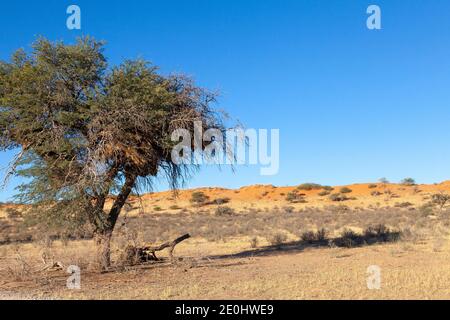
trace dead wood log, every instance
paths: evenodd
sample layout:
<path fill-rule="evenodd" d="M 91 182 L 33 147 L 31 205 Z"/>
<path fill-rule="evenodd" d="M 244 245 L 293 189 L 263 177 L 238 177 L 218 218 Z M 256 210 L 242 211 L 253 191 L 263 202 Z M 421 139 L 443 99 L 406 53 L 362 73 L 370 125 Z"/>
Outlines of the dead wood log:
<path fill-rule="evenodd" d="M 181 236 L 174 240 L 170 242 L 166 242 L 158 246 L 153 247 L 149 246 L 143 248 L 144 251 L 150 253 L 148 254 L 154 255 L 152 256 L 158 260 L 158 259 L 155 254 L 156 251 L 160 251 L 169 248 L 169 256 L 172 262 L 173 260 L 173 252 L 176 245 L 181 242 L 191 237 L 189 234 L 184 234 L 186 235 Z"/>
<path fill-rule="evenodd" d="M 188 233 L 184 235 L 179 237 L 172 241 L 166 242 L 158 246 L 148 246 L 140 247 L 128 246 L 122 256 L 121 261 L 126 264 L 133 264 L 151 261 L 159 261 L 156 255 L 156 252 L 169 248 L 169 256 L 171 261 L 174 262 L 173 253 L 174 249 L 177 244 L 191 237 Z"/>

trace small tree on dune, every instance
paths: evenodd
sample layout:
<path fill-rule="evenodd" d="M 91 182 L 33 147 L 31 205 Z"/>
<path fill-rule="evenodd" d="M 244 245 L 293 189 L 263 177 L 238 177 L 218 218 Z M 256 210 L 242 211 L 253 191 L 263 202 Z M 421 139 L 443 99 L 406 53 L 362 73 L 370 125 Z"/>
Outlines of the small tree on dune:
<path fill-rule="evenodd" d="M 48 225 L 62 223 L 68 227 L 85 223 L 92 227 L 98 247 L 98 259 L 103 270 L 110 266 L 110 242 L 117 219 L 130 194 L 140 188 L 150 186 L 157 175 L 165 175 L 174 190 L 198 167 L 173 163 L 170 153 L 175 143 L 171 139 L 172 131 L 182 128 L 193 131 L 194 121 L 198 121 L 203 125 L 203 129 L 216 128 L 223 131 L 222 116 L 211 109 L 216 96 L 198 87 L 189 79 L 183 76 L 161 76 L 156 67 L 142 60 L 128 61 L 109 69 L 103 53 L 103 43 L 87 37 L 78 40 L 73 46 L 58 42 L 54 43 L 42 38 L 34 43 L 32 53 L 27 55 L 22 49 L 14 53 L 10 62 L 0 62 L 0 150 L 20 150 L 6 175 L 16 175 L 28 178 L 28 182 L 19 187 L 18 201 L 31 204 L 29 213 L 39 213 Z M 112 200 L 112 206 L 105 206 L 108 200 Z"/>

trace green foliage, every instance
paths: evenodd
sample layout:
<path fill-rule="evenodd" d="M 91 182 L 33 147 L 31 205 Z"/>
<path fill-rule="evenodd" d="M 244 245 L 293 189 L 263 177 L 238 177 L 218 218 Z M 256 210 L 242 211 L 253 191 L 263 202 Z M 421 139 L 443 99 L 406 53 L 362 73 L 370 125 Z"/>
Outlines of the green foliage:
<path fill-rule="evenodd" d="M 195 85 L 191 79 L 181 75 L 164 76 L 158 73 L 158 68 L 143 60 L 128 60 L 110 69 L 103 53 L 103 43 L 85 36 L 72 45 L 40 38 L 34 43 L 31 55 L 20 50 L 13 54 L 9 62 L 0 62 L 0 151 L 20 149 L 7 174 L 25 177 L 27 182 L 18 188 L 19 194 L 16 200 L 33 205 L 31 210 L 38 215 L 45 216 L 53 222 L 59 220 L 64 224 L 89 222 L 97 234 L 110 236 L 122 208 L 131 192 L 144 188 L 149 189 L 157 175 L 167 178 L 171 187 L 175 189 L 198 168 L 172 162 L 171 152 L 175 143 L 170 139 L 174 129 L 185 129 L 193 133 L 194 121 L 200 122 L 205 132 L 209 127 L 224 130 L 221 115 L 210 108 L 215 101 L 215 95 Z M 112 207 L 106 211 L 105 203 L 109 196 L 113 201 Z"/>
<path fill-rule="evenodd" d="M 400 183 L 403 185 L 408 186 L 412 186 L 416 185 L 416 183 L 414 179 L 412 178 L 407 178 L 403 179 Z"/>
<path fill-rule="evenodd" d="M 312 183 L 306 183 L 299 185 L 297 188 L 297 190 L 311 191 L 312 190 L 318 190 L 323 188 L 320 184 Z"/>

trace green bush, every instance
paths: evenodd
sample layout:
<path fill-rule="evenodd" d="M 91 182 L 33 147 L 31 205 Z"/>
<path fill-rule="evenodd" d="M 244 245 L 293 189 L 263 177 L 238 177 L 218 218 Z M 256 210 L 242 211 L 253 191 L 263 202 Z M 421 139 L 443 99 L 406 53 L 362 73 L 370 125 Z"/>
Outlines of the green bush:
<path fill-rule="evenodd" d="M 323 188 L 320 184 L 312 183 L 306 183 L 299 185 L 297 188 L 297 190 L 306 190 L 304 191 L 318 190 Z"/>
<path fill-rule="evenodd" d="M 414 179 L 412 178 L 406 178 L 402 180 L 401 183 L 403 185 L 408 186 L 412 186 L 416 185 L 416 183 Z"/>

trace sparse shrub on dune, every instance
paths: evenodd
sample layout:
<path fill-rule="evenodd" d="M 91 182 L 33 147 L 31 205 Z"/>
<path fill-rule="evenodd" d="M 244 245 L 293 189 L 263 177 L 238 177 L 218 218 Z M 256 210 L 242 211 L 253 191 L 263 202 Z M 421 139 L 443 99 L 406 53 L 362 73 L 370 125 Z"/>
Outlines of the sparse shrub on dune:
<path fill-rule="evenodd" d="M 215 213 L 218 216 L 230 216 L 235 215 L 235 210 L 233 208 L 226 206 L 220 206 L 216 208 Z"/>
<path fill-rule="evenodd" d="M 290 192 L 289 192 L 286 197 L 285 200 L 291 203 L 306 203 L 306 201 L 304 197 L 306 195 L 298 193 L 298 190 L 294 190 Z"/>
<path fill-rule="evenodd" d="M 213 200 L 212 202 L 215 204 L 220 205 L 224 204 L 229 203 L 231 199 L 227 197 L 223 198 L 218 198 Z"/>
<path fill-rule="evenodd" d="M 340 193 L 344 194 L 349 193 L 353 192 L 352 191 L 350 188 L 346 187 L 342 187 L 340 190 Z"/>
<path fill-rule="evenodd" d="M 390 183 L 388 179 L 384 177 L 383 177 L 379 179 L 379 182 L 382 184 L 389 184 Z"/>
<path fill-rule="evenodd" d="M 269 194 L 269 192 L 268 191 L 264 191 L 261 195 L 262 198 L 263 196 L 263 198 Z"/>
<path fill-rule="evenodd" d="M 377 188 L 377 184 L 369 184 L 368 187 L 370 189 Z"/>
<path fill-rule="evenodd" d="M 197 206 L 200 206 L 206 204 L 206 203 L 209 199 L 209 195 L 208 197 L 204 192 L 198 191 L 197 192 L 193 192 L 191 196 L 190 202 Z"/>
<path fill-rule="evenodd" d="M 330 200 L 336 202 L 341 202 L 349 200 L 349 198 L 343 194 L 337 193 L 333 194 L 332 193 L 329 197 Z"/>
<path fill-rule="evenodd" d="M 331 194 L 331 192 L 327 190 L 324 190 L 320 192 L 317 194 L 320 196 L 326 196 Z"/>
<path fill-rule="evenodd" d="M 406 178 L 404 179 L 399 183 L 406 186 L 412 186 L 416 185 L 416 183 L 414 179 L 412 178 Z"/>
<path fill-rule="evenodd" d="M 299 185 L 297 188 L 297 190 L 311 191 L 312 190 L 319 190 L 323 188 L 320 184 L 312 183 L 306 183 Z"/>

